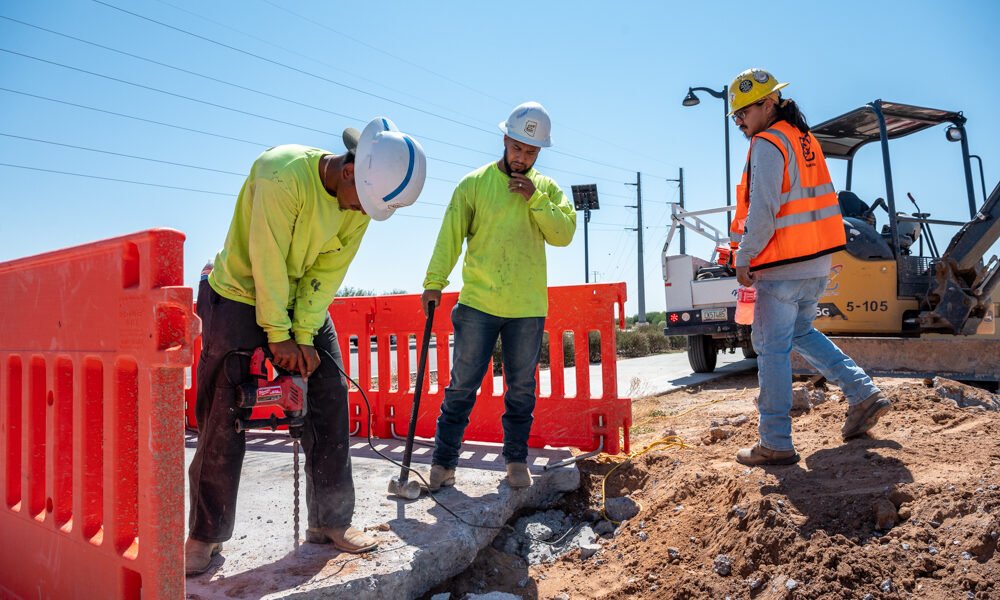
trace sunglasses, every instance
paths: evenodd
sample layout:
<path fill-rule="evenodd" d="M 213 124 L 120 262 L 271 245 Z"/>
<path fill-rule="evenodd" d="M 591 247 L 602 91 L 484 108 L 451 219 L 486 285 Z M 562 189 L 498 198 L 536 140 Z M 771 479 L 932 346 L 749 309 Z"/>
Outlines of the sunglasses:
<path fill-rule="evenodd" d="M 734 112 L 732 116 L 733 121 L 735 122 L 738 120 L 744 120 L 745 118 L 746 112 L 750 107 L 762 105 L 766 99 L 763 99 L 739 110 Z"/>

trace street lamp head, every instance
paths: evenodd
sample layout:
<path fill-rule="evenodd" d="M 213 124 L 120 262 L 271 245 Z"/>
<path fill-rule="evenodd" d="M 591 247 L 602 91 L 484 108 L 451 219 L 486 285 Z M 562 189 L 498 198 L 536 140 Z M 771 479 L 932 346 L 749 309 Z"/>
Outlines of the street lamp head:
<path fill-rule="evenodd" d="M 700 103 L 700 99 L 694 94 L 693 90 L 689 88 L 689 90 L 682 102 L 682 105 L 686 107 L 696 106 Z"/>

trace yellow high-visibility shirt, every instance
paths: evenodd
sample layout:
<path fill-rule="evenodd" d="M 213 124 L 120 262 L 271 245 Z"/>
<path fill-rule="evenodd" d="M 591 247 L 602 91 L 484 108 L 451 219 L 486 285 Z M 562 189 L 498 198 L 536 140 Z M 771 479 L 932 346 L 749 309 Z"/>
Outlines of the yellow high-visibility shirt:
<path fill-rule="evenodd" d="M 240 192 L 224 248 L 217 254 L 208 282 L 224 298 L 255 306 L 257 322 L 265 331 L 269 342 L 279 342 L 292 338 L 299 344 L 313 345 L 313 338 L 324 321 L 329 306 L 359 248 L 371 218 L 361 212 L 341 209 L 337 199 L 326 191 L 319 177 L 319 158 L 331 152 L 299 145 L 281 145 L 267 150 L 257 158 Z"/>
<path fill-rule="evenodd" d="M 508 189 L 509 178 L 493 162 L 465 176 L 457 186 L 445 214 L 424 282 L 424 289 L 440 290 L 447 286 L 449 276 L 462 252 L 463 241 L 467 243 L 462 273 L 464 284 L 459 297 L 460 303 L 495 316 L 508 318 L 521 317 L 544 317 L 547 313 L 547 283 L 545 245 L 566 246 L 571 242 L 576 229 L 576 213 L 572 205 L 554 181 L 532 169 L 525 174 L 537 187 L 529 201 Z"/>

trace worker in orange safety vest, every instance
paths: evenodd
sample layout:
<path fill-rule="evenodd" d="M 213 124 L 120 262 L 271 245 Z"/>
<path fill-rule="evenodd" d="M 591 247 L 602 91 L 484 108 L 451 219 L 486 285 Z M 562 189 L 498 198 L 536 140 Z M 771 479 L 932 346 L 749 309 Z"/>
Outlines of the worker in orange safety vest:
<path fill-rule="evenodd" d="M 793 464 L 800 460 L 791 439 L 792 380 L 790 353 L 793 348 L 830 381 L 839 386 L 850 404 L 841 435 L 845 440 L 865 434 L 891 406 L 865 372 L 812 325 L 819 298 L 826 287 L 831 265 L 831 254 L 845 247 L 845 232 L 836 193 L 820 146 L 795 102 L 780 95 L 786 85 L 763 69 L 750 69 L 738 74 L 728 90 L 734 121 L 750 142 L 747 161 L 737 192 L 736 214 L 731 226 L 731 244 L 735 250 L 735 268 L 739 285 L 756 288 L 751 340 L 758 357 L 759 388 L 759 443 L 739 451 L 735 460 L 747 466 Z"/>

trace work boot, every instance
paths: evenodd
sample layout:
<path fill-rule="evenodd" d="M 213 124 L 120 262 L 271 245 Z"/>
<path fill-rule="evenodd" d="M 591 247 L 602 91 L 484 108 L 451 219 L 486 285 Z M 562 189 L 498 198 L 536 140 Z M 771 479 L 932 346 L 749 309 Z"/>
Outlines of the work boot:
<path fill-rule="evenodd" d="M 529 487 L 532 483 L 532 479 L 526 463 L 508 463 L 506 466 L 508 484 L 513 488 L 524 488 Z"/>
<path fill-rule="evenodd" d="M 842 437 L 845 441 L 864 434 L 876 425 L 881 416 L 888 412 L 891 407 L 891 402 L 883 396 L 881 392 L 876 392 L 860 403 L 849 407 L 842 430 Z"/>
<path fill-rule="evenodd" d="M 217 543 L 203 542 L 189 537 L 186 541 L 185 546 L 185 572 L 186 576 L 192 576 L 201 574 L 208 570 L 212 562 L 212 558 L 222 550 L 222 543 Z"/>
<path fill-rule="evenodd" d="M 444 487 L 455 486 L 455 468 L 450 469 L 441 465 L 433 464 L 428 479 L 428 490 L 433 491 L 437 491 Z"/>
<path fill-rule="evenodd" d="M 306 533 L 306 541 L 315 544 L 325 544 L 330 543 L 339 550 L 354 554 L 369 552 L 377 547 L 378 541 L 373 537 L 368 535 L 352 526 L 334 528 L 307 528 Z"/>
<path fill-rule="evenodd" d="M 736 461 L 744 465 L 751 466 L 774 465 L 791 465 L 797 463 L 801 458 L 795 450 L 781 451 L 772 450 L 765 447 L 759 443 L 750 448 L 744 448 L 739 450 L 736 456 Z"/>

